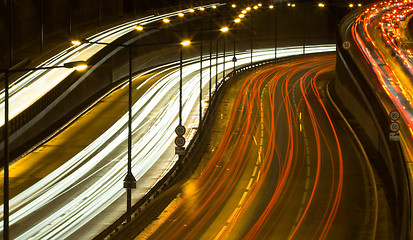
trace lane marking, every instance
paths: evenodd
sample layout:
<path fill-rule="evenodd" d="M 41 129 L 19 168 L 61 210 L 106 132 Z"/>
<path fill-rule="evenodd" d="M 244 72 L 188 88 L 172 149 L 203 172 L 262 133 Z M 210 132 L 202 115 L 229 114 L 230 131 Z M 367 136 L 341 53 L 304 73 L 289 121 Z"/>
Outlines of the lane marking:
<path fill-rule="evenodd" d="M 299 211 L 296 218 L 295 223 L 298 223 L 303 213 L 304 209 L 302 206 L 299 210 Z"/>
<path fill-rule="evenodd" d="M 301 200 L 301 205 L 304 205 L 306 201 L 307 195 L 307 191 L 305 191 L 303 195 L 302 202 Z"/>

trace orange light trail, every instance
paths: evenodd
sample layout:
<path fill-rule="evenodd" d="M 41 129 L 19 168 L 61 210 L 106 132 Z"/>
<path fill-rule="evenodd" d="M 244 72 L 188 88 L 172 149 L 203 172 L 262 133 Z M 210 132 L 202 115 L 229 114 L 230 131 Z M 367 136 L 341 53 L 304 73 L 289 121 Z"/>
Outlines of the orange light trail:
<path fill-rule="evenodd" d="M 236 225 L 248 215 L 247 211 L 259 198 L 260 192 L 271 176 L 278 176 L 271 196 L 266 206 L 245 233 L 242 239 L 255 239 L 268 236 L 280 217 L 273 213 L 285 210 L 286 205 L 281 201 L 291 199 L 290 189 L 297 189 L 299 183 L 293 178 L 294 174 L 304 174 L 306 158 L 304 153 L 309 155 L 315 164 L 315 180 L 309 188 L 311 193 L 297 224 L 292 230 L 289 238 L 293 239 L 304 226 L 303 222 L 310 214 L 309 209 L 315 207 L 315 199 L 320 200 L 317 193 L 321 179 L 329 178 L 331 183 L 328 192 L 329 199 L 324 199 L 326 206 L 317 227 L 312 234 L 312 239 L 326 239 L 333 223 L 340 203 L 343 184 L 343 167 L 340 144 L 332 121 L 324 105 L 317 87 L 317 80 L 322 72 L 334 70 L 335 55 L 323 55 L 265 67 L 249 75 L 244 82 L 235 100 L 228 126 L 218 147 L 200 175 L 192 182 L 196 190 L 187 194 L 183 194 L 179 204 L 149 239 L 190 239 L 199 238 L 204 229 L 211 229 L 210 236 L 221 239 L 229 236 Z M 248 161 L 256 161 L 258 153 L 258 139 L 262 137 L 260 125 L 262 115 L 264 136 L 261 157 L 251 178 L 253 182 L 238 205 L 232 206 L 233 212 L 222 219 L 217 217 L 225 209 L 229 208 L 228 199 L 239 191 L 236 187 L 247 168 Z M 308 136 L 315 139 L 315 148 L 308 153 L 301 140 L 302 134 L 299 130 L 299 109 L 304 109 L 304 117 L 308 117 L 311 121 L 303 122 Z M 320 125 L 319 117 L 313 109 L 314 104 L 320 106 L 329 124 L 328 128 Z M 285 146 L 281 146 L 277 138 L 281 131 L 286 133 Z M 332 167 L 331 175 L 320 174 L 324 164 Z M 327 142 L 326 134 L 333 134 L 335 142 Z M 316 97 L 316 102 L 308 99 L 309 93 Z M 276 172 L 271 171 L 273 165 L 278 166 Z M 307 71 L 301 77 L 297 78 L 303 71 Z M 263 113 L 262 104 L 267 107 Z M 211 221 L 216 222 L 211 228 Z"/>

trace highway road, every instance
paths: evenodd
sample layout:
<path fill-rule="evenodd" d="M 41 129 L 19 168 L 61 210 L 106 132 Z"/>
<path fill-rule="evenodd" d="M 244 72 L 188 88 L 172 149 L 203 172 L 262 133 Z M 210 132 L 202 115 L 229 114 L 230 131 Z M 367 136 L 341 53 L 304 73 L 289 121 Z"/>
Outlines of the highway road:
<path fill-rule="evenodd" d="M 127 88 L 122 87 L 97 102 L 95 107 L 90 109 L 76 121 L 70 125 L 59 134 L 12 165 L 10 170 L 11 182 L 11 236 L 17 239 L 42 239 L 46 238 L 57 239 L 72 237 L 87 239 L 94 236 L 124 213 L 125 205 L 125 191 L 122 187 L 126 166 L 127 117 L 126 110 Z M 134 83 L 133 130 L 133 172 L 138 182 L 138 189 L 133 192 L 133 202 L 137 201 L 165 174 L 175 161 L 173 141 L 175 137 L 174 129 L 178 124 L 178 93 L 179 69 L 176 64 L 166 66 L 146 72 L 134 77 Z M 185 126 L 196 129 L 198 124 L 196 118 L 199 107 L 199 63 L 192 59 L 188 59 L 188 64 L 183 67 L 184 84 L 183 89 L 184 102 L 183 115 Z M 209 73 L 209 60 L 205 57 L 203 62 L 204 70 L 203 79 L 205 106 L 207 101 Z M 302 47 L 280 48 L 277 52 L 282 56 L 302 54 Z M 274 53 L 266 49 L 254 51 L 254 60 L 272 59 Z M 251 54 L 244 52 L 237 55 L 237 65 L 249 64 Z M 309 46 L 307 51 L 334 51 L 334 44 L 325 46 Z M 227 56 L 226 63 L 227 70 L 232 69 L 232 56 Z M 220 82 L 222 77 L 222 60 L 220 58 L 218 68 Z M 215 79 L 215 66 L 212 67 L 212 79 Z M 189 141 L 191 132 L 186 137 Z"/>
<path fill-rule="evenodd" d="M 23 111 L 57 85 L 71 73 L 73 69 L 58 68 L 60 69 L 42 70 L 30 71 L 14 81 L 10 86 L 10 113 L 9 118 L 11 119 Z M 190 13 L 190 9 L 183 9 L 185 10 L 156 15 L 151 15 L 121 24 L 86 38 L 85 40 L 92 42 L 99 42 L 110 43 L 130 32 L 135 31 L 135 28 L 138 24 L 143 26 L 157 22 L 161 22 L 165 18 L 172 18 L 177 17 L 178 12 L 186 13 Z M 80 61 L 86 61 L 100 50 L 105 47 L 104 45 L 88 44 L 84 44 L 80 46 L 72 46 L 65 49 L 54 56 L 35 67 L 62 66 L 65 62 Z M 167 28 L 167 26 L 162 26 L 158 29 L 151 29 L 139 35 L 140 39 L 154 32 Z M 4 88 L 0 92 L 0 112 L 4 112 Z M 0 126 L 4 125 L 4 115 L 0 115 Z M 211 9 L 213 5 L 204 5 L 203 9 Z M 198 11 L 202 6 L 193 8 Z M 222 6 L 223 4 L 218 3 L 214 6 Z M 119 47 L 116 51 L 122 50 Z M 127 41 L 125 44 L 129 44 Z"/>
<path fill-rule="evenodd" d="M 261 68 L 247 75 L 235 79 L 223 101 L 214 124 L 218 130 L 211 129 L 214 133 L 200 166 L 189 180 L 182 185 L 182 192 L 166 209 L 157 220 L 139 235 L 137 239 L 392 239 L 391 226 L 386 221 L 386 209 L 377 209 L 380 195 L 377 191 L 372 170 L 362 149 L 355 139 L 348 126 L 329 99 L 328 84 L 334 74 L 335 56 L 330 54 L 314 56 L 287 61 Z M 156 199 L 152 204 L 156 205 Z"/>
<path fill-rule="evenodd" d="M 403 147 L 403 151 L 407 161 L 411 163 L 413 156 L 413 105 L 413 55 L 409 54 L 413 50 L 410 44 L 403 44 L 413 39 L 406 32 L 406 25 L 412 16 L 413 5 L 413 1 L 393 1 L 390 5 L 383 2 L 373 5 L 358 16 L 348 32 L 347 38 L 352 38 L 356 44 L 355 48 L 349 50 L 353 51 L 358 50 L 364 55 L 362 61 L 366 61 L 373 71 L 375 76 L 370 81 L 383 105 L 389 114 L 392 110 L 397 110 L 401 115 L 400 123 L 401 127 L 401 142 Z"/>

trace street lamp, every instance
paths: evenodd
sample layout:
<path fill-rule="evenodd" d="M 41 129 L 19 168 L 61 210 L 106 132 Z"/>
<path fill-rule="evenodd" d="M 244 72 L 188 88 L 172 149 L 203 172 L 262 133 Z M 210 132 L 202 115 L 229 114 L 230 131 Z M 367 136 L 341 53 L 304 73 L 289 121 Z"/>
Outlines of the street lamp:
<path fill-rule="evenodd" d="M 274 56 L 274 58 L 277 59 L 277 28 L 278 22 L 277 15 L 277 11 L 275 10 L 273 5 L 271 5 L 270 4 L 269 9 L 274 10 L 274 53 L 275 51 Z"/>
<path fill-rule="evenodd" d="M 226 35 L 224 35 L 223 53 L 223 80 L 225 77 L 225 63 L 226 51 L 225 47 L 226 49 Z M 227 33 L 229 30 L 229 28 L 227 27 L 223 27 L 219 30 L 223 33 Z"/>
<path fill-rule="evenodd" d="M 183 52 L 183 48 L 188 46 L 192 43 L 191 42 L 190 40 L 186 40 L 179 43 L 181 44 L 180 53 L 180 75 L 179 92 L 179 126 L 183 126 L 182 123 L 182 80 L 183 82 L 182 75 L 182 70 Z"/>
<path fill-rule="evenodd" d="M 235 74 L 236 62 L 237 61 L 236 54 L 236 35 L 234 30 L 233 35 L 233 60 L 232 58 L 233 64 L 233 74 Z M 241 22 L 241 20 L 242 19 L 238 18 L 234 20 L 235 24 L 237 24 Z"/>
<path fill-rule="evenodd" d="M 104 45 L 109 45 L 121 47 L 127 47 L 129 50 L 129 77 L 128 86 L 129 84 L 128 93 L 128 150 L 127 169 L 127 173 L 124 179 L 124 186 L 127 190 L 127 221 L 131 220 L 132 195 L 131 190 L 136 188 L 136 180 L 133 175 L 132 170 L 132 61 L 133 51 L 132 53 L 133 48 L 140 45 L 131 45 L 117 44 L 98 42 L 93 42 L 84 40 L 82 41 L 75 40 L 71 43 L 77 46 L 83 43 L 95 44 Z M 142 31 L 144 27 L 140 26 L 137 26 L 136 29 Z"/>
<path fill-rule="evenodd" d="M 78 71 L 84 70 L 87 66 L 86 61 L 75 61 L 73 62 L 64 63 L 62 66 L 56 66 L 40 67 L 32 68 L 10 69 L 0 70 L 0 72 L 5 73 L 5 99 L 4 97 L 5 111 L 4 113 L 5 117 L 3 129 L 4 133 L 4 182 L 3 219 L 4 226 L 3 231 L 3 240 L 9 240 L 9 147 L 9 135 L 8 131 L 9 125 L 9 74 L 16 72 L 22 72 L 42 70 L 61 68 L 72 68 Z"/>
<path fill-rule="evenodd" d="M 185 147 L 184 149 L 185 142 L 185 138 L 182 136 L 185 134 L 186 130 L 182 123 L 182 86 L 183 78 L 182 74 L 183 48 L 188 46 L 192 43 L 191 42 L 190 40 L 186 40 L 179 43 L 181 44 L 180 51 L 180 69 L 179 90 L 179 123 L 175 130 L 176 134 L 178 135 L 175 140 L 175 141 L 176 146 L 175 153 L 179 155 L 179 160 L 180 162 L 182 157 L 185 153 Z"/>

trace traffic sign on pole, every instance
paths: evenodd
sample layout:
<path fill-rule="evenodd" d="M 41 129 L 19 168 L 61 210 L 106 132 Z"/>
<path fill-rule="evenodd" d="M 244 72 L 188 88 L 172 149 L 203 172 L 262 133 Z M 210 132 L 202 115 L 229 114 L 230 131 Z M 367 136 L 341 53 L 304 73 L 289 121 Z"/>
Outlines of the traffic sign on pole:
<path fill-rule="evenodd" d="M 349 41 L 344 41 L 342 45 L 345 50 L 346 50 L 350 49 L 351 45 Z"/>
<path fill-rule="evenodd" d="M 185 145 L 185 138 L 181 136 L 179 136 L 175 138 L 175 142 L 176 146 L 181 147 Z"/>
<path fill-rule="evenodd" d="M 396 133 L 391 132 L 393 133 L 389 133 L 389 140 L 392 141 L 400 141 L 400 133 L 396 132 Z"/>
<path fill-rule="evenodd" d="M 400 126 L 398 122 L 392 122 L 390 125 L 390 130 L 393 132 L 398 132 L 400 130 Z"/>
<path fill-rule="evenodd" d="M 184 126 L 180 125 L 176 127 L 175 131 L 178 136 L 181 136 L 185 134 L 186 130 Z"/>
<path fill-rule="evenodd" d="M 175 153 L 179 155 L 185 155 L 185 147 L 175 147 Z"/>
<path fill-rule="evenodd" d="M 389 116 L 392 121 L 396 121 L 399 120 L 400 116 L 400 113 L 396 110 L 392 110 L 389 115 Z"/>

